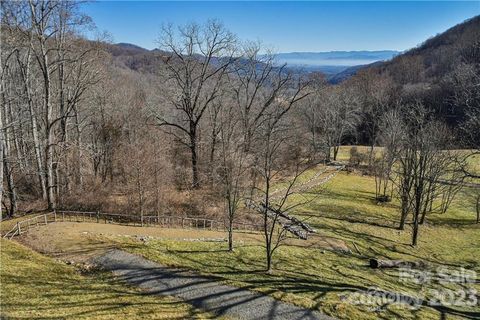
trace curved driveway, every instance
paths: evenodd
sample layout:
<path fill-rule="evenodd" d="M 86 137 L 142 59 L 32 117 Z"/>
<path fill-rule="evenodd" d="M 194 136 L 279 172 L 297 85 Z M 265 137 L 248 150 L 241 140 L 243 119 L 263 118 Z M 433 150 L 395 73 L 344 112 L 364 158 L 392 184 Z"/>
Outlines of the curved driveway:
<path fill-rule="evenodd" d="M 96 264 L 112 272 L 126 282 L 140 287 L 152 294 L 169 295 L 178 297 L 198 308 L 208 311 L 216 315 L 234 319 L 250 320 L 271 319 L 285 320 L 304 319 L 316 319 L 320 320 L 334 319 L 315 311 L 305 309 L 279 301 L 271 297 L 240 288 L 221 284 L 214 279 L 183 270 L 165 267 L 139 256 L 115 249 L 107 252 L 103 255 L 94 259 Z"/>

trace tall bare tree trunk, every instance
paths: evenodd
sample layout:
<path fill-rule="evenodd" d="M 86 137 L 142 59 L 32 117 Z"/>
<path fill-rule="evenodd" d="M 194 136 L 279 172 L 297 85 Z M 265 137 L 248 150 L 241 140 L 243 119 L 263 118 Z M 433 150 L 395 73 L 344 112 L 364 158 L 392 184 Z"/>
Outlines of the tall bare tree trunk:
<path fill-rule="evenodd" d="M 3 186 L 3 178 L 6 178 L 9 199 L 10 201 L 10 208 L 7 213 L 11 217 L 16 210 L 16 192 L 13 181 L 12 171 L 8 160 L 8 156 L 10 148 L 8 133 L 8 127 L 12 124 L 8 119 L 8 113 L 6 100 L 5 93 L 6 89 L 3 74 L 3 67 L 2 69 L 1 89 L 2 104 L 0 107 L 0 151 L 2 175 L 2 179 L 0 182 L 1 183 L 0 206 L 1 207 L 3 200 L 4 191 Z M 0 214 L 1 217 L 1 211 Z"/>
<path fill-rule="evenodd" d="M 476 222 L 477 224 L 480 223 L 480 192 L 477 196 L 476 201 L 476 209 L 477 217 Z"/>
<path fill-rule="evenodd" d="M 32 130 L 32 135 L 34 144 L 35 154 L 35 158 L 36 162 L 39 181 L 42 193 L 42 197 L 45 201 L 47 199 L 46 184 L 45 179 L 44 168 L 42 158 L 41 146 L 38 135 L 38 127 L 37 123 L 36 116 L 33 109 L 33 105 L 30 100 L 29 107 Z"/>
<path fill-rule="evenodd" d="M 54 149 L 53 151 L 54 143 L 54 131 L 52 127 L 52 109 L 50 95 L 50 86 L 51 86 L 49 73 L 48 69 L 44 74 L 45 88 L 44 107 L 45 105 L 45 134 L 46 138 L 45 153 L 45 165 L 47 200 L 48 209 L 51 210 L 55 209 L 56 199 L 55 200 L 54 179 L 54 170 L 53 165 Z M 48 66 L 48 57 L 45 55 L 46 66 Z"/>
<path fill-rule="evenodd" d="M 0 223 L 3 219 L 3 209 L 2 205 L 4 192 L 3 182 L 4 174 L 4 167 L 3 156 L 5 147 L 3 131 L 4 130 L 4 126 L 2 114 L 2 108 L 0 108 L 0 155 L 2 158 L 0 162 L 0 215 Z M 2 85 L 2 92 L 3 90 L 3 83 Z"/>
<path fill-rule="evenodd" d="M 196 125 L 191 125 L 190 128 L 190 147 L 191 155 L 192 177 L 192 186 L 194 189 L 199 188 L 198 166 L 197 145 Z"/>
<path fill-rule="evenodd" d="M 81 136 L 81 132 L 79 120 L 78 110 L 75 108 L 75 118 L 74 116 L 77 136 L 76 142 L 77 156 L 77 161 L 76 180 L 77 186 L 81 189 L 83 189 L 83 185 L 82 164 L 82 155 Z"/>
<path fill-rule="evenodd" d="M 12 125 L 8 128 L 11 129 L 7 131 L 7 139 L 12 141 L 14 146 L 17 158 L 18 163 L 21 169 L 23 169 L 26 167 L 25 160 L 27 158 L 22 155 L 19 141 L 18 137 L 18 133 L 14 125 Z M 6 104 L 5 116 L 7 120 L 6 123 L 13 123 L 15 122 L 12 111 L 11 103 L 10 102 Z M 9 149 L 9 153 L 13 152 L 12 149 Z"/>
<path fill-rule="evenodd" d="M 42 197 L 45 201 L 47 199 L 46 186 L 44 172 L 44 168 L 42 162 L 42 158 L 41 145 L 39 140 L 38 133 L 37 117 L 35 113 L 32 97 L 29 84 L 30 82 L 30 72 L 31 54 L 30 49 L 27 54 L 26 60 L 25 64 L 22 64 L 19 58 L 17 60 L 20 66 L 20 73 L 22 77 L 22 82 L 24 85 L 24 90 L 26 95 L 26 99 L 28 106 L 28 110 L 30 118 L 31 132 L 33 139 L 35 155 L 35 161 L 37 168 L 37 172 L 42 195 Z"/>
<path fill-rule="evenodd" d="M 335 145 L 333 148 L 333 160 L 335 161 L 337 160 L 337 156 L 339 151 L 339 147 L 341 147 L 339 145 Z"/>
<path fill-rule="evenodd" d="M 3 165 L 3 161 L 0 161 L 0 182 L 1 180 L 0 187 L 0 223 L 3 219 L 3 210 L 2 203 L 4 191 L 3 186 L 3 169 L 4 171 Z M 2 155 L 3 154 L 4 144 L 2 137 L 0 137 L 0 155 Z M 0 128 L 1 131 L 4 128 Z"/>
<path fill-rule="evenodd" d="M 406 221 L 408 214 L 408 199 L 404 199 L 404 197 L 406 196 L 402 195 L 401 215 L 400 219 L 399 230 L 404 230 Z"/>
<path fill-rule="evenodd" d="M 417 245 L 418 238 L 419 224 L 419 214 L 414 213 L 413 226 L 412 241 L 412 245 L 415 246 Z"/>
<path fill-rule="evenodd" d="M 17 209 L 17 199 L 16 190 L 12 173 L 13 173 L 9 162 L 6 148 L 3 148 L 3 153 L 2 157 L 4 173 L 5 179 L 6 177 L 8 195 L 9 199 L 9 208 L 8 212 L 9 218 L 13 216 Z"/>

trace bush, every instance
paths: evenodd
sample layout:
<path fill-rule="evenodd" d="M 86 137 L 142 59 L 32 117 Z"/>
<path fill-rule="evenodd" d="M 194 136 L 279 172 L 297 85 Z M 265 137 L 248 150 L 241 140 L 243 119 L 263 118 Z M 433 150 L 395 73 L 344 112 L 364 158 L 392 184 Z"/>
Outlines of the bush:
<path fill-rule="evenodd" d="M 349 166 L 357 168 L 363 163 L 366 161 L 367 157 L 368 156 L 358 151 L 358 148 L 355 146 L 353 146 L 350 150 Z"/>

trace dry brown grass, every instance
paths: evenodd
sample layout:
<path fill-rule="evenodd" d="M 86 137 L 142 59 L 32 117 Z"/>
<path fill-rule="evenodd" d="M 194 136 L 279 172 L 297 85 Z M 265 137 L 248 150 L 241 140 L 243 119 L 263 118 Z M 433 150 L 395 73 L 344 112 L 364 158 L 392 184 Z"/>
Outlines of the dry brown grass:
<path fill-rule="evenodd" d="M 86 275 L 81 274 L 74 267 L 39 254 L 26 247 L 12 241 L 0 239 L 0 260 L 2 264 L 0 271 L 0 319 L 96 319 L 101 320 L 116 319 L 212 319 L 213 315 L 197 310 L 190 305 L 175 298 L 167 296 L 155 296 L 147 294 L 139 289 L 128 286 L 118 281 L 107 273 L 97 272 Z"/>

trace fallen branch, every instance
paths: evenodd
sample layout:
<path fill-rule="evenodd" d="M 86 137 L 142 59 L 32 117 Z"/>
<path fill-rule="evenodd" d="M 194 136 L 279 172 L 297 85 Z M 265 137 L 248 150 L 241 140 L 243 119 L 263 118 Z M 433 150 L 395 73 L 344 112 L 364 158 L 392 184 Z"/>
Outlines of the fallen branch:
<path fill-rule="evenodd" d="M 421 268 L 425 266 L 423 262 L 417 261 L 416 262 L 400 260 L 384 260 L 373 258 L 372 257 L 369 261 L 369 265 L 370 267 L 375 269 L 380 268 Z"/>

